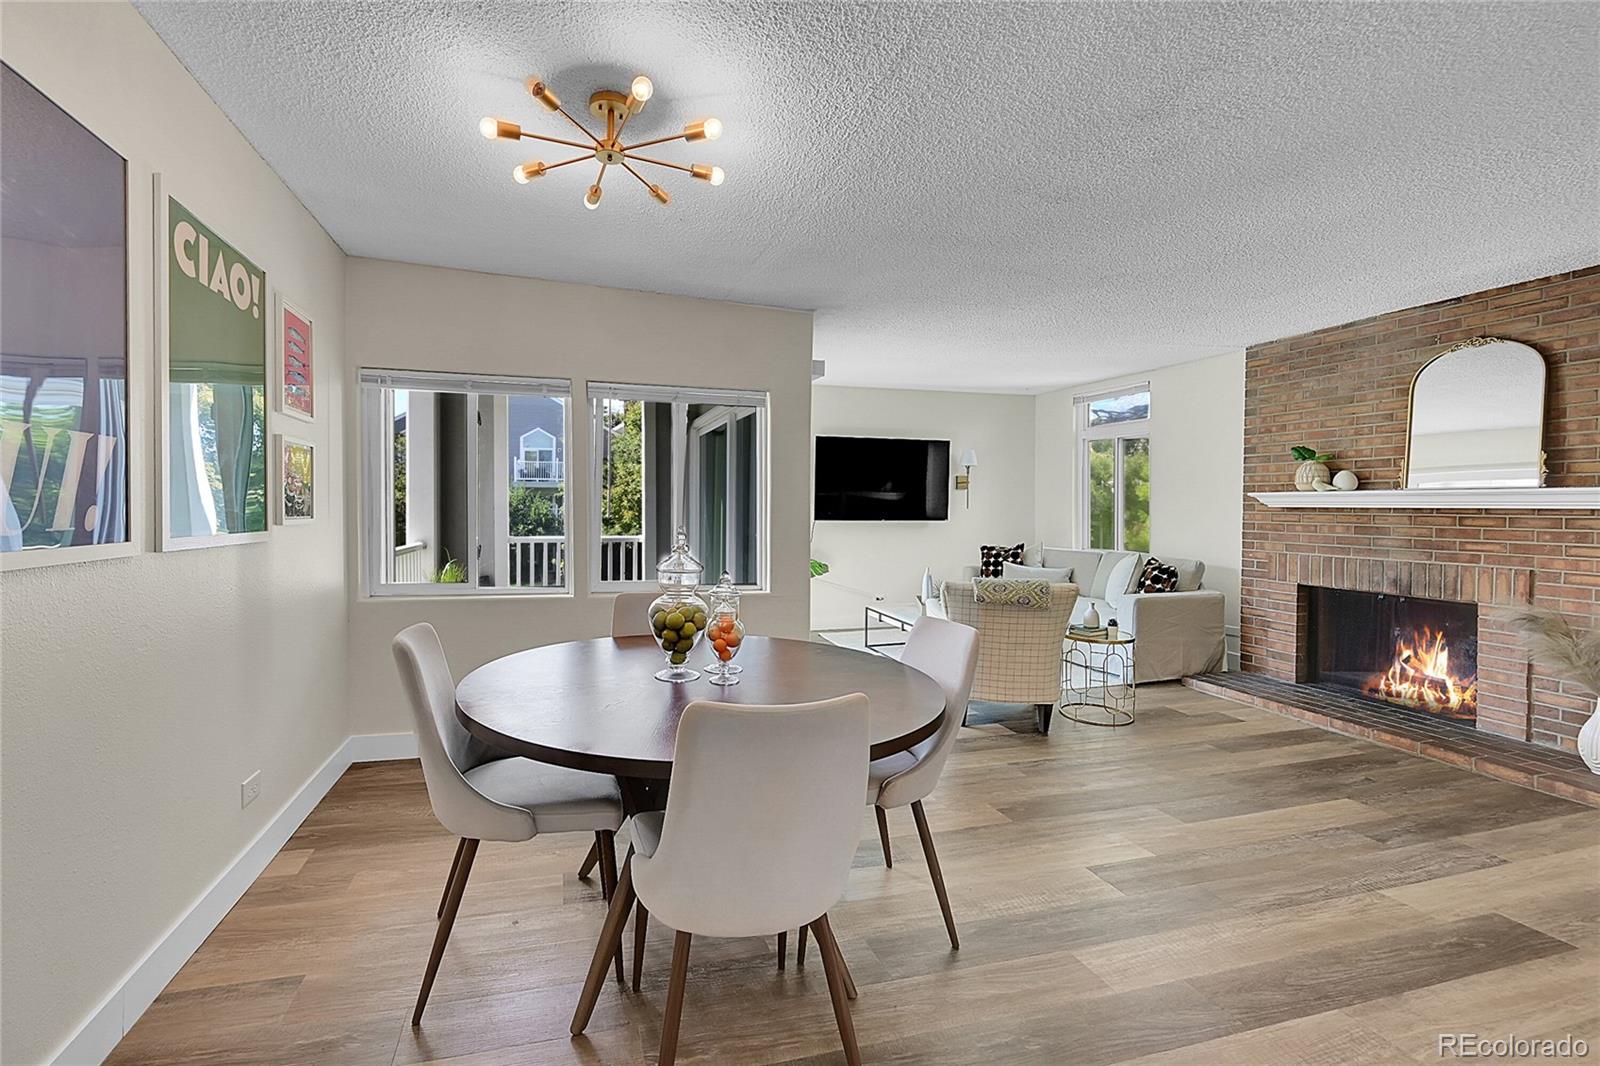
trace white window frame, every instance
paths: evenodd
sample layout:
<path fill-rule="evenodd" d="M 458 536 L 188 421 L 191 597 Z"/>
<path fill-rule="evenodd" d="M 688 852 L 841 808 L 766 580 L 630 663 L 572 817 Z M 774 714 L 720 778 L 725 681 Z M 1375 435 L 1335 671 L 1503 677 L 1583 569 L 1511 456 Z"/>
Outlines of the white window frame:
<path fill-rule="evenodd" d="M 1075 396 L 1074 405 L 1078 433 L 1077 437 L 1079 486 L 1076 497 L 1078 547 L 1082 549 L 1128 551 L 1125 545 L 1124 512 L 1123 439 L 1150 439 L 1154 404 L 1152 399 L 1143 418 L 1111 422 L 1098 426 L 1089 425 L 1089 410 L 1091 402 L 1143 392 L 1149 396 L 1150 388 L 1149 382 L 1136 382 L 1121 387 Z M 1115 547 L 1091 549 L 1092 510 L 1091 505 L 1091 441 L 1112 439 L 1114 452 L 1114 491 Z"/>
<path fill-rule="evenodd" d="M 571 415 L 575 405 L 569 380 L 362 368 L 358 374 L 361 455 L 360 538 L 359 553 L 363 597 L 573 596 L 573 556 L 572 487 L 563 476 L 566 516 L 564 534 L 565 583 L 559 587 L 504 586 L 479 587 L 482 550 L 498 551 L 506 536 L 503 530 L 483 529 L 479 520 L 478 479 L 479 447 L 469 449 L 467 506 L 474 535 L 474 550 L 467 554 L 468 581 L 460 584 L 438 584 L 430 582 L 391 582 L 383 570 L 393 535 L 392 484 L 386 475 L 392 466 L 393 424 L 392 389 L 471 395 L 470 411 L 474 416 L 483 397 L 501 395 L 539 395 L 565 398 L 568 410 L 563 422 L 563 451 L 569 446 Z M 408 411 L 408 435 L 412 418 Z M 504 561 L 496 560 L 497 571 Z"/>
<path fill-rule="evenodd" d="M 756 583 L 739 585 L 741 591 L 757 593 L 770 589 L 771 546 L 770 542 L 769 445 L 769 395 L 761 390 L 699 388 L 598 382 L 587 382 L 586 387 L 591 434 L 590 469 L 586 488 L 590 521 L 589 590 L 597 594 L 657 589 L 656 580 L 601 581 L 600 545 L 601 541 L 600 484 L 604 429 L 599 402 L 608 399 L 672 404 L 674 424 L 671 469 L 673 528 L 690 528 L 697 501 L 688 498 L 697 488 L 696 480 L 687 477 L 690 460 L 696 449 L 688 446 L 694 432 L 685 415 L 689 404 L 712 405 L 728 408 L 756 408 L 756 515 L 759 558 Z M 720 575 L 705 575 L 707 583 L 715 582 Z M 696 420 L 697 425 L 710 417 L 713 412 Z M 648 508 L 644 519 L 648 530 Z"/>

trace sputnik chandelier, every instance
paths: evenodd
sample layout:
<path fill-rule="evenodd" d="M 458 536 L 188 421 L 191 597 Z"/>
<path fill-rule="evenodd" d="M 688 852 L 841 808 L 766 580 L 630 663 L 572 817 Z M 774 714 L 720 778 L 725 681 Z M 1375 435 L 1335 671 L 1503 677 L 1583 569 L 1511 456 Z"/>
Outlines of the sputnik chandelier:
<path fill-rule="evenodd" d="M 605 121 L 605 137 L 597 136 L 564 108 L 555 93 L 537 77 L 526 78 L 526 90 L 549 111 L 561 114 L 584 134 L 589 143 L 525 132 L 519 124 L 492 117 L 483 117 L 478 129 L 486 139 L 518 141 L 529 139 L 581 149 L 583 154 L 552 164 L 535 159 L 514 167 L 513 178 L 525 185 L 553 170 L 589 160 L 598 160 L 599 170 L 594 182 L 587 190 L 583 202 L 591 211 L 599 206 L 602 195 L 602 183 L 609 166 L 621 166 L 646 187 L 652 197 L 663 205 L 670 203 L 669 193 L 659 184 L 650 182 L 634 168 L 635 162 L 682 171 L 715 186 L 723 184 L 724 174 L 721 167 L 704 164 L 685 165 L 636 154 L 639 149 L 681 139 L 687 142 L 716 140 L 722 133 L 722 123 L 714 117 L 687 124 L 680 133 L 629 144 L 622 143 L 622 134 L 629 120 L 642 111 L 653 94 L 653 82 L 643 74 L 633 79 L 628 93 L 602 89 L 593 93 L 588 101 L 590 114 Z"/>

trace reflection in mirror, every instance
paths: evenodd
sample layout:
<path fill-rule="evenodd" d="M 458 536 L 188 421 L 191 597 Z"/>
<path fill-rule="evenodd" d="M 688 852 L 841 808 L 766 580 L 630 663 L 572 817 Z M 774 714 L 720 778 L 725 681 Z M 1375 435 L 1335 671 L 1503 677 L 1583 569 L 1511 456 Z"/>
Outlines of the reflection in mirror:
<path fill-rule="evenodd" d="M 1525 344 L 1481 337 L 1443 353 L 1424 366 L 1413 382 L 1405 488 L 1539 487 L 1543 479 L 1542 435 L 1546 368 L 1541 354 Z"/>
<path fill-rule="evenodd" d="M 12 70 L 0 64 L 0 143 L 0 255 L 6 274 L 0 296 L 0 553 L 126 542 L 129 538 L 127 510 L 126 205 L 124 160 Z"/>

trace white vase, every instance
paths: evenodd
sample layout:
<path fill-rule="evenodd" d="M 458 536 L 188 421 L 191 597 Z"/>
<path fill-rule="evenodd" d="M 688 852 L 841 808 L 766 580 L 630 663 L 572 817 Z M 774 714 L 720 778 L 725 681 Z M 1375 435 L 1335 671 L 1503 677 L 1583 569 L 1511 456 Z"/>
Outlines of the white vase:
<path fill-rule="evenodd" d="M 1317 482 L 1329 482 L 1331 477 L 1328 467 L 1323 463 L 1315 461 L 1305 461 L 1295 471 L 1295 488 L 1299 491 L 1316 491 L 1315 487 Z"/>
<path fill-rule="evenodd" d="M 1600 774 L 1600 699 L 1597 699 L 1596 710 L 1581 728 L 1577 740 L 1577 750 L 1592 773 Z"/>
<path fill-rule="evenodd" d="M 1088 628 L 1099 628 L 1101 620 L 1096 607 L 1092 603 L 1084 618 L 1082 624 Z"/>

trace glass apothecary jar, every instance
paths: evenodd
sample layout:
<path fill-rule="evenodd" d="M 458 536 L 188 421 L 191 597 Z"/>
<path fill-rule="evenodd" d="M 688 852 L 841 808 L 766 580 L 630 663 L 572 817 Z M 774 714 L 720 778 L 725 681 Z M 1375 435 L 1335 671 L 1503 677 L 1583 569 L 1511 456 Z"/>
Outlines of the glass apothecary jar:
<path fill-rule="evenodd" d="M 683 683 L 700 678 L 700 673 L 686 665 L 689 655 L 705 633 L 709 617 L 709 606 L 698 594 L 704 567 L 690 552 L 685 531 L 678 530 L 672 550 L 657 564 L 658 584 L 662 591 L 649 607 L 651 629 L 667 660 L 667 667 L 653 675 L 658 679 L 673 683 Z"/>
<path fill-rule="evenodd" d="M 743 645 L 745 630 L 740 615 L 740 592 L 727 571 L 709 592 L 710 614 L 706 638 L 712 650 L 713 660 L 708 672 L 710 682 L 719 685 L 731 685 L 740 682 L 736 675 L 744 669 L 732 661 Z"/>

